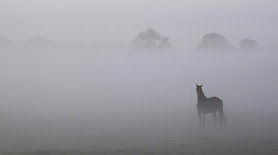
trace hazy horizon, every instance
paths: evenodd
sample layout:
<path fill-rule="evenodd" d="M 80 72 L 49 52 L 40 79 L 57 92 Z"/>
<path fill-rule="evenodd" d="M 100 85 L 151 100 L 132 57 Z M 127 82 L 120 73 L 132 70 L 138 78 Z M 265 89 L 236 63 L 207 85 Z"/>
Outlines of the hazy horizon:
<path fill-rule="evenodd" d="M 132 0 L 107 1 L 87 1 L 61 0 L 57 1 L 51 0 L 45 1 L 27 0 L 25 1 L 15 0 L 9 1 L 0 1 L 0 18 L 2 22 L 0 29 L 0 37 L 6 37 L 18 41 L 30 38 L 36 36 L 43 36 L 55 41 L 70 44 L 79 44 L 83 45 L 94 44 L 98 45 L 113 44 L 118 44 L 129 45 L 138 33 L 152 27 L 160 33 L 171 38 L 170 40 L 174 47 L 183 48 L 192 48 L 198 45 L 202 36 L 207 33 L 214 32 L 224 35 L 232 45 L 237 46 L 240 40 L 246 38 L 251 38 L 257 40 L 262 47 L 271 47 L 276 46 L 278 39 L 277 29 L 278 23 L 276 18 L 278 2 L 274 0 L 268 0 L 262 1 L 258 0 L 230 1 L 222 1 L 218 0 L 206 1 L 199 0 L 195 1 L 188 0 L 184 1 L 177 0 L 169 1 L 160 1 L 156 0 L 152 1 L 143 0 L 139 1 Z"/>

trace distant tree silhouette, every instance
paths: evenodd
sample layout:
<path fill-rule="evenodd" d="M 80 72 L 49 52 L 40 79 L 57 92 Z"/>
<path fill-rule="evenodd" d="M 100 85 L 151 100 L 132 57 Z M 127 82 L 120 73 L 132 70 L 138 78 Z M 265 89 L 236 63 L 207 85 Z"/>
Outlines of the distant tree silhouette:
<path fill-rule="evenodd" d="M 13 46 L 13 42 L 9 40 L 9 39 L 4 37 L 0 37 L 0 47 L 8 47 Z"/>
<path fill-rule="evenodd" d="M 34 37 L 27 40 L 27 44 L 31 46 L 44 46 L 42 47 L 50 46 L 52 43 L 52 41 L 46 38 L 41 36 L 36 36 L 38 37 Z"/>
<path fill-rule="evenodd" d="M 233 46 L 229 43 L 227 41 L 224 36 L 214 33 L 209 33 L 205 35 L 202 38 L 201 42 L 197 47 L 197 49 L 206 50 L 226 50 L 233 49 Z"/>
<path fill-rule="evenodd" d="M 132 44 L 135 49 L 163 49 L 171 47 L 171 45 L 168 37 L 165 37 L 157 33 L 154 29 L 150 28 L 151 29 L 148 29 L 144 32 L 140 32 L 137 37 L 133 40 Z"/>
<path fill-rule="evenodd" d="M 260 49 L 259 45 L 258 45 L 257 41 L 256 41 L 252 39 L 247 38 L 242 40 L 239 42 L 239 43 L 240 48 L 243 49 Z"/>

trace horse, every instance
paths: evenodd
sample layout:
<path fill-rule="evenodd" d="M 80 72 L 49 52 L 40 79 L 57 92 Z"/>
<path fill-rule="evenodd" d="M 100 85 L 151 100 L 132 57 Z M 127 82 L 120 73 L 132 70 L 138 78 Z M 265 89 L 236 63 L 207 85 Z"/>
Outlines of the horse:
<path fill-rule="evenodd" d="M 201 114 L 203 114 L 203 128 L 205 128 L 205 119 L 206 113 L 212 113 L 212 114 L 214 118 L 214 123 L 215 129 L 217 126 L 217 118 L 216 113 L 218 110 L 219 120 L 219 124 L 222 125 L 224 120 L 224 123 L 227 128 L 226 118 L 223 112 L 223 101 L 217 97 L 213 97 L 207 98 L 203 92 L 202 89 L 202 85 L 200 85 L 200 86 L 196 84 L 196 88 L 198 99 L 197 105 L 197 109 L 199 117 L 199 128 L 201 128 L 202 121 Z"/>

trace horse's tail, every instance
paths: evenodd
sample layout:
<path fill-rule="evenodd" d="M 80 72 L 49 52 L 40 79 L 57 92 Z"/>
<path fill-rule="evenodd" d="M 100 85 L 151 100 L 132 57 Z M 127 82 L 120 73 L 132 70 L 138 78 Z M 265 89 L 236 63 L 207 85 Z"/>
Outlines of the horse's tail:
<path fill-rule="evenodd" d="M 218 108 L 219 116 L 219 124 L 222 125 L 223 125 L 223 120 L 226 127 L 227 127 L 226 119 L 223 111 L 223 102 L 221 99 L 219 110 Z"/>

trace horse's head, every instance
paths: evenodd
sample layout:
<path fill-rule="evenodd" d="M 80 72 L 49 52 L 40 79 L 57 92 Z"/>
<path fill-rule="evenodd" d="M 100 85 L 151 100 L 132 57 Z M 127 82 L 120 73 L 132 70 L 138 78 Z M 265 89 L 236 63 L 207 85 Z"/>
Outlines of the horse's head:
<path fill-rule="evenodd" d="M 202 85 L 198 86 L 200 85 L 196 84 L 197 95 L 202 95 L 203 93 L 202 89 Z"/>

